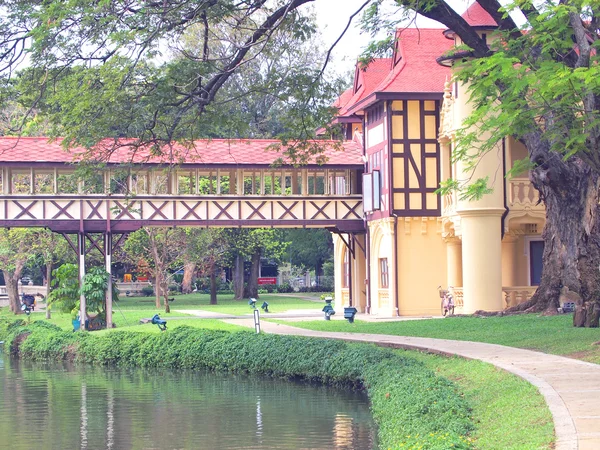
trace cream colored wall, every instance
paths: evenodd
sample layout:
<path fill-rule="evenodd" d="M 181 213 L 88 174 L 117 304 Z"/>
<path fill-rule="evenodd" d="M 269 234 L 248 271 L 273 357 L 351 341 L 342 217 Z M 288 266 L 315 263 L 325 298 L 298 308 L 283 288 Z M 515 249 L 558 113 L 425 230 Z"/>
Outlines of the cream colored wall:
<path fill-rule="evenodd" d="M 438 218 L 391 218 L 371 222 L 371 258 L 370 273 L 372 314 L 387 317 L 396 315 L 395 283 L 398 282 L 398 315 L 403 316 L 423 316 L 440 315 L 440 302 L 437 286 L 446 284 L 447 270 L 446 245 L 438 232 Z M 380 288 L 379 258 L 387 258 L 389 271 L 389 289 Z M 394 252 L 394 248 L 397 253 L 397 268 Z"/>
<path fill-rule="evenodd" d="M 395 218 L 387 218 L 369 222 L 371 237 L 370 242 L 371 246 L 370 253 L 370 259 L 369 274 L 371 298 L 371 314 L 389 317 L 396 315 L 394 296 L 395 288 L 395 274 L 393 245 L 394 239 L 394 226 Z M 379 258 L 387 258 L 388 262 L 389 278 L 389 285 L 387 289 L 381 288 L 380 284 L 379 263 Z"/>
<path fill-rule="evenodd" d="M 404 218 L 399 220 L 397 234 L 398 238 L 397 249 L 398 253 L 399 295 L 399 315 L 404 316 L 419 316 L 440 315 L 440 299 L 437 287 L 440 285 L 445 286 L 447 277 L 447 267 L 446 246 L 437 230 L 437 218 Z"/>

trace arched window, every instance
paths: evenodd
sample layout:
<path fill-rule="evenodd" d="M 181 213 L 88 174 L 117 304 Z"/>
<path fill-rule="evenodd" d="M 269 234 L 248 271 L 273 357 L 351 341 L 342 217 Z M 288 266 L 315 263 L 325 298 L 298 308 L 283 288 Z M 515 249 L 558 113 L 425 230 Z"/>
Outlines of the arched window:
<path fill-rule="evenodd" d="M 347 248 L 344 251 L 343 267 L 342 280 L 342 288 L 349 288 L 350 282 L 350 253 Z"/>

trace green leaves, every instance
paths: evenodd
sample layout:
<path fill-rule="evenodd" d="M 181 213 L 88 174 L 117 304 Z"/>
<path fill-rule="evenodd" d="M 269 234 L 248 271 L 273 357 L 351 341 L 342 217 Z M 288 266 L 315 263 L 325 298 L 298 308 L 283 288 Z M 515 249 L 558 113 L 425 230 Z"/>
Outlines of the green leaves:
<path fill-rule="evenodd" d="M 345 387 L 366 389 L 370 398 L 373 415 L 378 425 L 379 445 L 383 448 L 399 448 L 407 444 L 430 449 L 473 448 L 468 435 L 473 429 L 469 406 L 451 382 L 438 376 L 418 361 L 399 355 L 391 350 L 363 344 L 349 344 L 341 341 L 262 334 L 258 335 L 248 332 L 231 333 L 179 327 L 161 334 L 149 334 L 141 332 L 111 332 L 102 335 L 66 332 L 37 322 L 27 327 L 13 327 L 7 343 L 20 342 L 16 349 L 22 357 L 42 359 L 73 357 L 79 362 L 107 365 L 221 370 L 236 373 L 262 374 L 291 380 L 301 379 Z M 22 333 L 31 333 L 25 340 L 15 338 Z"/>

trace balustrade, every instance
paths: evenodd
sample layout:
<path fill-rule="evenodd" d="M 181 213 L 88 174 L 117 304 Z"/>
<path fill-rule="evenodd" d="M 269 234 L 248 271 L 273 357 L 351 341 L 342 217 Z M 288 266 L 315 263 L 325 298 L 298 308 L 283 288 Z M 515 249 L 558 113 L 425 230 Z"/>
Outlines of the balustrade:
<path fill-rule="evenodd" d="M 528 178 L 513 178 L 509 181 L 508 190 L 508 195 L 509 207 L 514 210 L 523 209 L 537 209 L 544 210 L 544 205 L 539 202 L 539 193 Z"/>
<path fill-rule="evenodd" d="M 463 296 L 464 292 L 462 287 L 449 287 L 449 290 L 453 297 L 455 308 L 456 309 L 462 309 L 464 305 Z"/>
<path fill-rule="evenodd" d="M 530 299 L 537 289 L 537 286 L 515 286 L 513 287 L 502 287 L 504 298 L 506 304 L 505 308 L 513 307 Z M 464 304 L 463 297 L 464 292 L 462 287 L 449 288 L 454 298 L 455 308 L 463 308 Z"/>
<path fill-rule="evenodd" d="M 537 286 L 517 286 L 513 287 L 503 287 L 504 298 L 506 304 L 506 308 L 513 307 L 525 302 L 530 299 L 537 289 Z"/>

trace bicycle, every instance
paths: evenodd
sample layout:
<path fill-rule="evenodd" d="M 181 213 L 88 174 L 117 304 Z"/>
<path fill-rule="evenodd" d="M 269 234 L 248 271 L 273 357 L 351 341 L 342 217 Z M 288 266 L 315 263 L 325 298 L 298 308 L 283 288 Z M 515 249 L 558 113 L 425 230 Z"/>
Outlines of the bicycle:
<path fill-rule="evenodd" d="M 453 295 L 448 291 L 453 288 L 449 285 L 449 290 L 446 290 L 441 289 L 441 285 L 437 287 L 441 300 L 441 312 L 444 317 L 447 315 L 454 315 L 455 304 L 454 302 Z"/>

